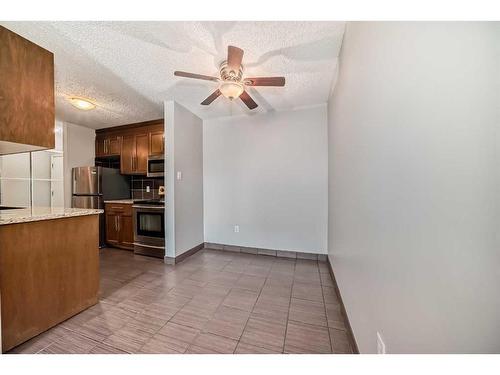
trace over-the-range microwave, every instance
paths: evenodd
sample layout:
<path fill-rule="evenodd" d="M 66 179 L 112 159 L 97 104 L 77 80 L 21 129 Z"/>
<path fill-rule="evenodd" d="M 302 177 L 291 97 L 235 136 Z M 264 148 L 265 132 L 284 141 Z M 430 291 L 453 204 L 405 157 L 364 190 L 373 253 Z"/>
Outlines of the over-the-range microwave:
<path fill-rule="evenodd" d="M 163 177 L 164 175 L 164 157 L 163 155 L 160 155 L 156 156 L 152 156 L 148 157 L 147 166 L 147 176 L 150 177 Z"/>

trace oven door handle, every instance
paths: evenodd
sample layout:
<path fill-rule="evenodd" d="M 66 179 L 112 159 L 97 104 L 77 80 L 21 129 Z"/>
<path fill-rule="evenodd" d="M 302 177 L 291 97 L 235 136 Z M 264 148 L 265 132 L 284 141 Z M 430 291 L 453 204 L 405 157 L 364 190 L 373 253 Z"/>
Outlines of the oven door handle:
<path fill-rule="evenodd" d="M 166 208 L 163 206 L 152 206 L 138 205 L 134 205 L 131 207 L 140 209 L 155 210 L 163 210 Z"/>

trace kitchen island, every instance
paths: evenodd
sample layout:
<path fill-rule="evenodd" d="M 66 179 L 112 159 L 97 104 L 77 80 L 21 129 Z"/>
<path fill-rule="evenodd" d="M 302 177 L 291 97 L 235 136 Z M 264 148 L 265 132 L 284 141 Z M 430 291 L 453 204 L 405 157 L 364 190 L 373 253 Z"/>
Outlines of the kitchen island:
<path fill-rule="evenodd" d="M 87 209 L 55 208 L 36 207 L 21 209 L 0 209 L 0 292 L 1 348 L 4 352 L 41 333 L 87 308 L 97 303 L 99 284 L 99 222 L 98 215 L 103 210 Z"/>

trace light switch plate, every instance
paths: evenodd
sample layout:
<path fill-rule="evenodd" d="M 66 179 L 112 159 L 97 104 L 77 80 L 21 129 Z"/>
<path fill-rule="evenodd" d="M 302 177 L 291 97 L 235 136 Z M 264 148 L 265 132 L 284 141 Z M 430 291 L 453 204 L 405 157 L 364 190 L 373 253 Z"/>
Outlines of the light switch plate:
<path fill-rule="evenodd" d="M 234 231 L 235 233 L 239 233 L 239 225 L 235 225 L 234 227 Z"/>
<path fill-rule="evenodd" d="M 182 180 L 182 172 L 180 171 L 178 171 L 176 175 L 177 180 Z"/>

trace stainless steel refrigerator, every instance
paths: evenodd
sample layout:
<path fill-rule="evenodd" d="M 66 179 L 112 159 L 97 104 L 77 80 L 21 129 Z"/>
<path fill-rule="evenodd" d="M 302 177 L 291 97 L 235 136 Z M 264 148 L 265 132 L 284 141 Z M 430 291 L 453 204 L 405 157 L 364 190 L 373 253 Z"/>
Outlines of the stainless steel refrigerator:
<path fill-rule="evenodd" d="M 120 174 L 118 169 L 90 166 L 88 167 L 76 167 L 72 169 L 72 207 L 77 208 L 87 208 L 104 209 L 104 200 L 125 199 L 130 198 L 130 185 L 129 178 Z M 105 225 L 104 214 L 100 215 L 99 241 L 101 247 L 105 245 Z"/>

